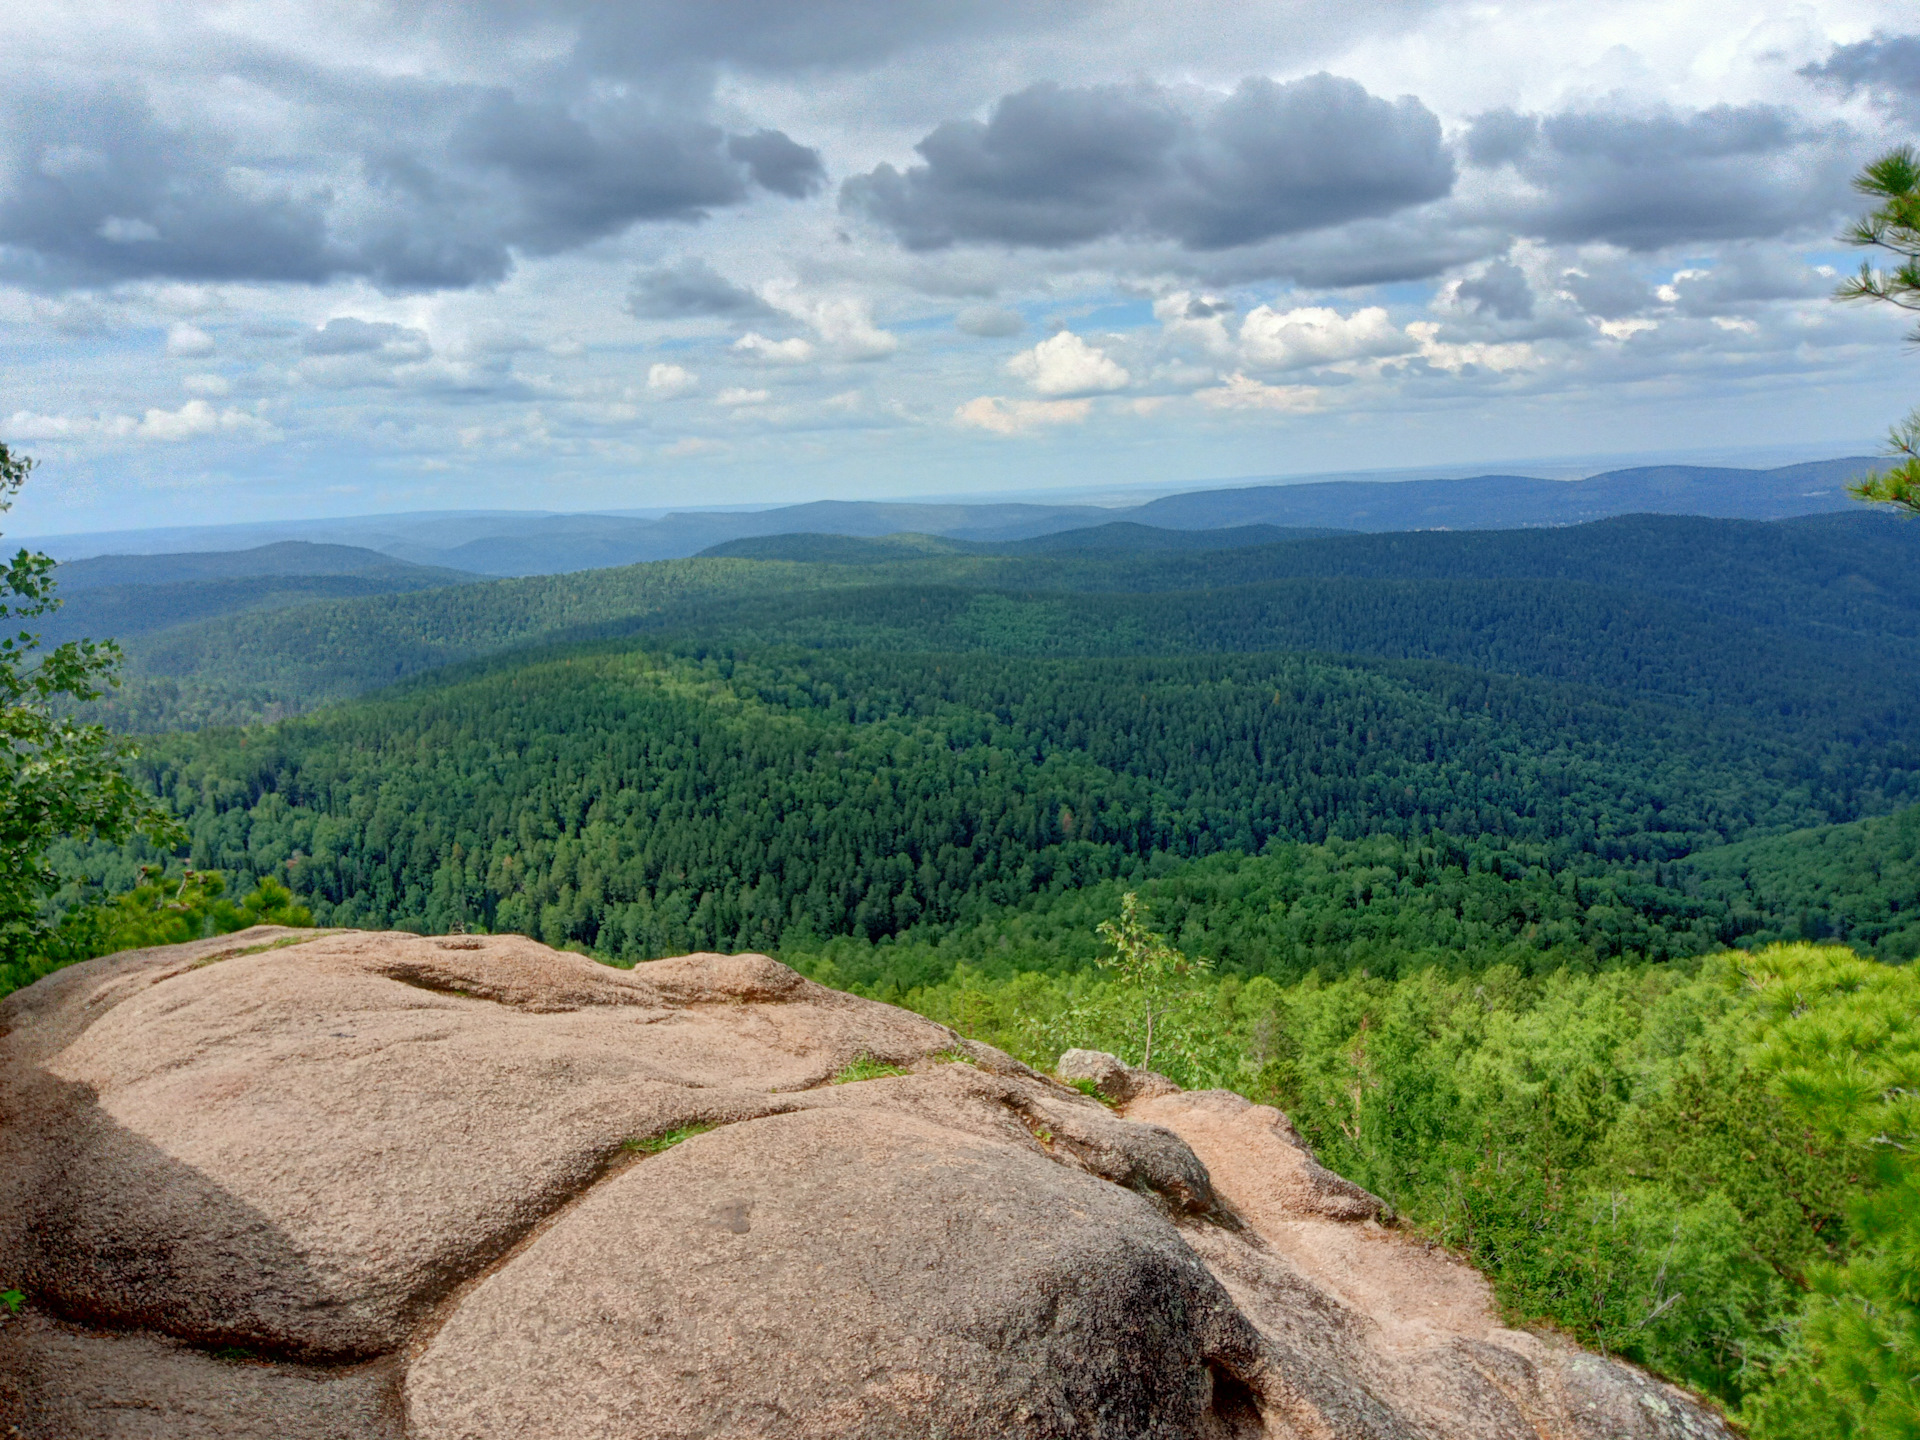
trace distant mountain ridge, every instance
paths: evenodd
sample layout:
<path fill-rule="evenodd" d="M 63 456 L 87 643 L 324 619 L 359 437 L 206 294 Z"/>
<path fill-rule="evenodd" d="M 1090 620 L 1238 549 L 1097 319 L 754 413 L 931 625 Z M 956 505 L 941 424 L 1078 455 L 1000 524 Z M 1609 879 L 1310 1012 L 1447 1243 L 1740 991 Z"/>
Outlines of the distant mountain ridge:
<path fill-rule="evenodd" d="M 1084 529 L 1058 531 L 1019 540 L 983 541 L 907 532 L 872 539 L 817 532 L 795 532 L 730 540 L 700 552 L 700 558 L 776 559 L 821 563 L 865 564 L 930 555 L 970 555 L 1131 554 L 1236 549 L 1355 533 L 1325 528 L 1254 525 L 1195 531 L 1155 527 L 1128 521 L 1117 521 Z"/>
<path fill-rule="evenodd" d="M 109 586 L 174 584 L 184 582 L 272 577 L 355 575 L 410 575 L 428 569 L 440 583 L 460 583 L 479 578 L 470 572 L 420 565 L 377 550 L 356 546 L 296 541 L 283 541 L 243 550 L 104 555 L 62 563 L 54 574 L 61 594 L 67 596 Z"/>
<path fill-rule="evenodd" d="M 222 540 L 251 536 L 360 546 L 411 562 L 497 576 L 552 574 L 687 557 L 751 537 L 800 534 L 877 538 L 907 533 L 986 543 L 1005 543 L 1129 522 L 1163 531 L 1203 531 L 1261 525 L 1293 530 L 1406 531 L 1428 529 L 1506 529 L 1569 525 L 1631 513 L 1686 514 L 1725 519 L 1782 519 L 1851 508 L 1844 486 L 1878 463 L 1870 457 L 1849 457 L 1762 470 L 1678 465 L 1623 469 L 1571 481 L 1502 474 L 1458 479 L 1317 482 L 1230 487 L 1168 495 L 1136 506 L 1102 507 L 1082 504 L 820 501 L 762 510 L 673 512 L 657 518 L 537 512 L 432 512 L 345 520 L 97 536 L 55 536 L 34 542 L 59 557 L 98 554 L 102 549 L 217 548 Z"/>
<path fill-rule="evenodd" d="M 1846 484 L 1879 463 L 1863 456 L 1756 471 L 1692 466 L 1638 467 L 1571 481 L 1552 481 L 1497 474 L 1467 479 L 1390 482 L 1332 482 L 1295 486 L 1265 486 L 1167 496 L 1144 504 L 1124 517 L 1138 523 L 1173 529 L 1210 529 L 1237 524 L 1320 526 L 1366 531 L 1434 529 L 1505 529 L 1574 524 L 1631 513 L 1684 514 L 1723 519 L 1782 519 L 1849 508 Z"/>
<path fill-rule="evenodd" d="M 285 541 L 248 550 L 99 556 L 59 565 L 54 572 L 61 606 L 36 624 L 49 644 L 84 638 L 133 637 L 197 621 L 312 602 L 398 594 L 472 583 L 489 577 L 444 568 L 418 565 L 367 548 Z"/>

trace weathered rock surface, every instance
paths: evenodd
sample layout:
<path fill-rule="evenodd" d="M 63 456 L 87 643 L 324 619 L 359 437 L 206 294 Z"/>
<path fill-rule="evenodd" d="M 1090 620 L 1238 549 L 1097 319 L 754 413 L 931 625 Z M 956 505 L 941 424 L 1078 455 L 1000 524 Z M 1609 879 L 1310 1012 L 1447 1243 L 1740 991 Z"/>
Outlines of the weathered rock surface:
<path fill-rule="evenodd" d="M 28 1291 L 26 1312 L 0 1321 L 0 1433 L 74 1440 L 159 1436 L 339 1440 L 743 1436 L 1507 1437 L 1666 1440 L 1728 1433 L 1693 1401 L 1625 1367 L 1498 1324 L 1478 1275 L 1377 1224 L 1380 1202 L 1316 1164 L 1278 1113 L 1222 1092 L 1184 1094 L 1098 1055 L 1075 1063 L 1127 1097 L 1121 1113 L 912 1014 L 823 989 L 763 956 L 691 956 L 618 971 L 520 939 L 261 929 L 218 940 L 111 957 L 59 972 L 0 1005 L 0 1281 Z"/>
<path fill-rule="evenodd" d="M 1166 1077 L 1150 1070 L 1129 1066 L 1116 1057 L 1107 1053 L 1082 1049 L 1069 1049 L 1060 1056 L 1055 1068 L 1055 1075 L 1069 1083 L 1088 1082 L 1106 1100 L 1119 1104 L 1146 1096 L 1176 1093 L 1180 1088 Z"/>

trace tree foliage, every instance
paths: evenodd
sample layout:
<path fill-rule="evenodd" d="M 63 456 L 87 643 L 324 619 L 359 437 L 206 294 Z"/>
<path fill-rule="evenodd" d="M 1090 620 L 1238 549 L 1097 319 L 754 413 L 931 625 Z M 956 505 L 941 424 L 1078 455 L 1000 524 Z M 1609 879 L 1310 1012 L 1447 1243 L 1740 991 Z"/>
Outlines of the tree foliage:
<path fill-rule="evenodd" d="M 1177 995 L 1196 977 L 1211 969 L 1211 962 L 1203 957 L 1190 958 L 1169 944 L 1165 936 L 1147 928 L 1147 915 L 1135 892 L 1123 893 L 1117 918 L 1102 921 L 1095 930 L 1107 951 L 1095 961 L 1102 969 L 1112 971 L 1121 987 L 1136 995 L 1141 1024 L 1140 1067 L 1152 1068 L 1156 1022 L 1163 1023 L 1174 1007 Z"/>
<path fill-rule="evenodd" d="M 1696 964 L 1528 976 L 1506 965 L 1463 976 L 1428 969 L 1394 981 L 1358 974 L 1281 986 L 1264 977 L 1199 978 L 1189 987 L 1181 1032 L 1157 1065 L 1187 1087 L 1227 1087 L 1284 1109 L 1331 1167 L 1382 1195 L 1411 1223 L 1473 1260 L 1515 1322 L 1553 1324 L 1739 1407 L 1764 1440 L 1911 1435 L 1920 1214 L 1911 1171 L 1920 973 L 1863 961 L 1841 948 L 1799 944 Z M 896 999 L 1043 1068 L 1069 1046 L 1118 1049 L 1134 1030 L 1135 997 L 1096 971 L 994 977 L 969 968 Z"/>
<path fill-rule="evenodd" d="M 943 932 L 1038 894 L 1127 878 L 1159 855 L 1258 854 L 1267 844 L 1447 834 L 1543 846 L 1553 872 L 1577 863 L 1658 865 L 1747 834 L 1810 824 L 1909 783 L 1902 774 L 1749 732 L 1730 742 L 1689 713 L 1435 665 L 1290 655 L 1065 660 L 831 652 L 753 654 L 625 646 L 503 667 L 254 732 L 214 732 L 151 743 L 141 773 L 187 820 L 196 867 L 285 877 L 324 924 L 515 930 L 627 960 L 704 948 L 787 949 L 839 935 L 865 939 Z"/>
<path fill-rule="evenodd" d="M 130 781 L 123 767 L 133 750 L 96 724 L 81 723 L 62 711 L 62 705 L 97 700 L 114 682 L 120 651 L 110 642 L 70 641 L 48 650 L 25 624 L 56 608 L 52 557 L 21 550 L 0 569 L 0 625 L 23 627 L 0 639 L 0 961 L 19 962 L 47 943 L 50 931 L 41 903 L 59 882 L 47 858 L 50 847 L 62 837 L 87 837 L 117 843 L 140 829 L 160 838 L 178 835 L 165 811 Z M 33 463 L 0 445 L 0 511 L 6 510 L 27 479 Z"/>
<path fill-rule="evenodd" d="M 1879 202 L 1841 236 L 1847 243 L 1889 253 L 1894 262 L 1891 268 L 1879 268 L 1865 260 L 1859 272 L 1841 284 L 1836 295 L 1841 300 L 1885 303 L 1910 311 L 1920 311 L 1920 155 L 1910 146 L 1900 146 L 1868 164 L 1854 182 L 1855 189 Z M 1919 407 L 1890 431 L 1889 444 L 1897 463 L 1866 478 L 1850 489 L 1859 498 L 1920 513 L 1920 411 Z M 1920 344 L 1920 325 L 1916 325 L 1909 339 Z"/>

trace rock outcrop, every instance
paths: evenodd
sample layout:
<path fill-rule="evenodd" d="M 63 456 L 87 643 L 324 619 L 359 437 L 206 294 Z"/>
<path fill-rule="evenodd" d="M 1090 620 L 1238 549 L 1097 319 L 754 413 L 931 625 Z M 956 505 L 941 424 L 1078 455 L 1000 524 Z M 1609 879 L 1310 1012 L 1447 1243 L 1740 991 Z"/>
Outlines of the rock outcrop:
<path fill-rule="evenodd" d="M 27 1291 L 24 1310 L 0 1319 L 0 1433 L 49 1440 L 452 1440 L 623 1437 L 1509 1437 L 1658 1440 L 1727 1435 L 1716 1418 L 1675 1390 L 1559 1341 L 1501 1329 L 1475 1273 L 1379 1224 L 1380 1202 L 1319 1166 L 1277 1112 L 1222 1092 L 1188 1094 L 1099 1056 L 1087 1061 L 1126 1092 L 1120 1111 L 917 1016 L 819 987 L 766 957 L 699 955 L 616 970 L 521 939 L 261 929 L 213 941 L 113 956 L 61 971 L 0 1004 L 0 1283 Z"/>

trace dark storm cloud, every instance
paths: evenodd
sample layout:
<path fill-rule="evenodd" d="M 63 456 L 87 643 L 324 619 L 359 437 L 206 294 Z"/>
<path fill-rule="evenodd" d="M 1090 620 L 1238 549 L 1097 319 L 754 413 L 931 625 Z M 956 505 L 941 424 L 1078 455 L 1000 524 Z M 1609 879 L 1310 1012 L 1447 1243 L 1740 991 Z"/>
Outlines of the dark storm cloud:
<path fill-rule="evenodd" d="M 336 135 L 335 147 L 275 150 L 268 139 L 227 137 L 209 122 L 162 122 L 138 90 L 32 95 L 11 107 L 0 147 L 0 274 L 49 289 L 145 278 L 307 282 L 360 275 L 389 290 L 456 288 L 499 281 L 512 268 L 515 253 L 551 256 L 649 221 L 697 221 L 760 190 L 799 197 L 825 183 L 818 153 L 773 130 L 731 135 L 692 112 L 629 93 L 571 103 L 525 98 L 505 89 L 479 90 L 395 82 L 385 94 L 361 81 L 331 97 L 311 75 L 300 75 L 297 98 L 313 127 Z"/>
<path fill-rule="evenodd" d="M 56 281 L 88 273 L 111 278 L 145 273 L 206 280 L 241 274 L 264 280 L 319 282 L 335 270 L 320 204 L 285 187 L 253 185 L 233 165 L 229 145 L 162 125 L 139 96 L 98 92 L 23 97 L 7 117 L 5 181 L 0 183 L 0 245 L 8 248 L 9 269 Z"/>
<path fill-rule="evenodd" d="M 1286 84 L 1252 77 L 1223 99 L 1201 98 L 1148 83 L 1070 88 L 1044 82 L 1001 99 L 986 121 L 948 121 L 915 146 L 923 162 L 902 172 L 887 164 L 844 182 L 841 205 L 885 225 L 911 249 L 932 250 L 963 241 L 1059 249 L 1109 237 L 1167 238 L 1191 250 L 1219 250 L 1396 211 L 1449 193 L 1456 173 L 1436 117 L 1413 97 L 1384 101 L 1350 80 L 1319 74 Z"/>
<path fill-rule="evenodd" d="M 795 199 L 807 197 L 825 186 L 826 176 L 818 151 L 795 142 L 778 130 L 762 129 L 750 135 L 732 135 L 727 142 L 727 155 L 745 165 L 754 182 L 766 189 Z"/>
<path fill-rule="evenodd" d="M 1494 261 L 1480 276 L 1463 281 L 1456 292 L 1460 300 L 1502 320 L 1530 319 L 1534 312 L 1534 295 L 1524 271 L 1509 260 Z"/>
<path fill-rule="evenodd" d="M 637 317 L 647 319 L 764 315 L 775 313 L 758 295 L 726 279 L 700 258 L 689 257 L 676 264 L 636 274 L 629 292 L 628 310 Z"/>
<path fill-rule="evenodd" d="M 1869 40 L 1836 47 L 1826 61 L 1802 67 L 1799 74 L 1847 94 L 1863 91 L 1909 115 L 1920 114 L 1920 35 L 1875 35 Z"/>
<path fill-rule="evenodd" d="M 1636 114 L 1594 110 L 1533 117 L 1502 109 L 1475 118 L 1462 146 L 1471 164 L 1488 169 L 1508 166 L 1534 190 L 1536 198 L 1510 205 L 1504 217 L 1516 230 L 1556 242 L 1607 241 L 1630 249 L 1647 250 L 1687 242 L 1772 236 L 1823 221 L 1844 195 L 1842 169 L 1831 135 L 1809 132 L 1783 107 L 1755 104 Z"/>
<path fill-rule="evenodd" d="M 554 254 L 619 231 L 637 220 L 693 220 L 746 198 L 751 166 L 727 153 L 728 138 L 717 128 L 661 114 L 643 103 L 622 101 L 577 108 L 554 102 L 530 102 L 502 90 L 487 95 L 462 117 L 451 136 L 441 177 L 472 186 L 482 212 L 490 212 L 503 241 L 537 253 Z"/>

